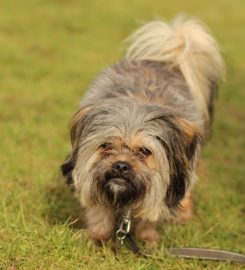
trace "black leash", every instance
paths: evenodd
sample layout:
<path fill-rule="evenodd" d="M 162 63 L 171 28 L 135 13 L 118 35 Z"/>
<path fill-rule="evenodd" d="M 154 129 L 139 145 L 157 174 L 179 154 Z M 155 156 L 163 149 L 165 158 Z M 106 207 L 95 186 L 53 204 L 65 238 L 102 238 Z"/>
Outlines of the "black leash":
<path fill-rule="evenodd" d="M 165 251 L 166 255 L 170 255 L 179 257 L 184 258 L 188 258 L 204 260 L 224 261 L 228 261 L 238 263 L 245 264 L 245 255 L 243 254 L 227 251 L 214 249 L 198 248 L 166 248 Z M 117 241 L 117 249 L 125 244 L 125 246 L 129 249 L 135 254 L 139 256 L 148 257 L 152 257 L 152 255 L 142 250 L 137 244 L 130 233 L 131 225 L 130 211 L 128 211 L 126 215 L 123 216 L 121 221 L 115 234 L 115 241 Z"/>

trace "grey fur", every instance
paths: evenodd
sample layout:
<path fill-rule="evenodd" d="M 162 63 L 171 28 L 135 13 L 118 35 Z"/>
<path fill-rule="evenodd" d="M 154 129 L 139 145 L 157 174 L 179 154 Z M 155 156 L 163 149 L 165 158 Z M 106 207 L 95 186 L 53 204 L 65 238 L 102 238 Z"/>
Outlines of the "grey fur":
<path fill-rule="evenodd" d="M 190 93 L 189 88 L 179 70 L 171 65 L 155 61 L 129 61 L 125 59 L 117 64 L 104 70 L 95 80 L 87 92 L 85 98 L 81 104 L 82 107 L 87 103 L 96 104 L 111 98 L 133 97 L 137 102 L 142 101 L 142 97 L 145 98 L 144 102 L 146 103 L 161 104 L 173 110 L 178 114 L 200 126 L 204 125 L 203 120 L 197 110 L 196 105 Z"/>
<path fill-rule="evenodd" d="M 76 146 L 73 151 L 76 155 L 76 163 L 72 174 L 75 182 L 76 191 L 84 206 L 106 203 L 105 194 L 98 189 L 98 184 L 94 181 L 102 181 L 106 169 L 109 170 L 108 165 L 103 165 L 103 160 L 99 161 L 96 152 L 100 145 L 113 138 L 121 138 L 125 146 L 133 138 L 140 135 L 145 139 L 141 147 L 147 147 L 152 153 L 157 163 L 157 170 L 151 170 L 143 164 L 139 165 L 148 177 L 141 177 L 142 187 L 146 186 L 148 190 L 143 199 L 131 203 L 131 208 L 135 210 L 135 216 L 140 215 L 142 211 L 146 217 L 153 220 L 157 219 L 161 213 L 171 211 L 177 207 L 188 188 L 194 180 L 193 175 L 193 166 L 197 147 L 200 142 L 198 135 L 190 160 L 188 156 L 188 145 L 186 145 L 187 135 L 182 131 L 176 118 L 196 126 L 201 126 L 201 121 L 198 112 L 195 107 L 195 103 L 189 93 L 188 88 L 179 71 L 166 64 L 149 61 L 130 62 L 126 60 L 105 70 L 95 81 L 90 89 L 89 89 L 80 109 L 89 108 L 72 130 L 73 138 Z M 128 148 L 113 149 L 113 156 L 125 154 L 135 159 L 135 154 Z M 152 214 L 151 207 L 157 207 L 159 210 Z M 155 179 L 153 184 L 145 179 Z M 134 181 L 140 178 L 136 176 Z"/>

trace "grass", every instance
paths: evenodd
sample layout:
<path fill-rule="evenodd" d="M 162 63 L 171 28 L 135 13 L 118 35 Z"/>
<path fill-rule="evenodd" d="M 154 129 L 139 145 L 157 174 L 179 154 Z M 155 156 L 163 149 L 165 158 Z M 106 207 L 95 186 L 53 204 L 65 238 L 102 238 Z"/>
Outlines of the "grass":
<path fill-rule="evenodd" d="M 245 171 L 245 143 L 244 136 L 245 98 L 244 89 L 245 59 L 244 12 L 245 4 L 243 0 L 170 1 L 122 0 L 114 1 L 42 0 L 2 0 L 0 12 L 0 162 L 0 269 L 101 269 L 242 269 L 241 265 L 164 257 L 162 253 L 164 247 L 181 246 L 217 248 L 245 252 L 245 207 L 244 203 L 245 185 L 244 179 Z M 83 92 L 91 80 L 104 66 L 115 62 L 123 55 L 120 46 L 123 39 L 136 28 L 138 21 L 145 21 L 158 17 L 170 18 L 181 11 L 204 20 L 209 26 L 221 45 L 227 68 L 227 82 L 221 87 L 217 103 L 212 137 L 204 152 L 204 164 L 199 171 L 200 180 L 196 187 L 195 198 L 195 206 L 196 214 L 193 220 L 184 224 L 166 225 L 161 230 L 163 241 L 162 245 L 154 254 L 156 258 L 148 259 L 136 258 L 124 249 L 116 259 L 109 248 L 97 250 L 89 246 L 80 234 L 81 224 L 76 220 L 80 215 L 78 202 L 73 199 L 69 191 L 63 187 L 59 167 L 69 148 L 68 121 L 76 109 Z"/>

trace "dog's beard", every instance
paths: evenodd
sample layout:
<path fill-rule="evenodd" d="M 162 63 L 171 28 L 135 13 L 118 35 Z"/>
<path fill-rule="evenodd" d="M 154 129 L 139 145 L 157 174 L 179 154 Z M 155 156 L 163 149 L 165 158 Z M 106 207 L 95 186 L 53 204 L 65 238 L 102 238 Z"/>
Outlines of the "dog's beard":
<path fill-rule="evenodd" d="M 97 189 L 101 195 L 101 197 L 105 200 L 115 209 L 123 208 L 132 204 L 138 204 L 144 200 L 147 191 L 149 187 L 149 181 L 150 177 L 148 174 L 142 175 L 137 175 L 136 173 L 132 173 L 126 176 L 125 175 L 121 175 L 116 172 L 112 170 L 109 170 L 104 173 L 100 179 L 95 180 L 97 184 Z"/>

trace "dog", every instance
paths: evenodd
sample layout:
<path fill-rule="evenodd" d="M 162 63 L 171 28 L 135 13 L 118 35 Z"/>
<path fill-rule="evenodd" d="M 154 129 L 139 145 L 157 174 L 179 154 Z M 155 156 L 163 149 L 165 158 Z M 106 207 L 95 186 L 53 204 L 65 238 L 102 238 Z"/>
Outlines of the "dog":
<path fill-rule="evenodd" d="M 217 43 L 203 24 L 195 19 L 185 19 L 177 17 L 169 24 L 162 21 L 153 21 L 145 24 L 127 39 L 128 47 L 125 57 L 117 63 L 103 70 L 90 86 L 80 107 L 71 120 L 71 153 L 61 167 L 63 174 L 74 189 L 76 195 L 85 211 L 87 231 L 91 239 L 96 242 L 105 242 L 109 240 L 114 230 L 118 217 L 129 210 L 133 221 L 135 234 L 138 239 L 154 244 L 159 243 L 160 238 L 155 226 L 162 220 L 179 220 L 191 217 L 192 209 L 192 192 L 196 179 L 195 171 L 197 160 L 208 136 L 213 116 L 214 99 L 218 86 L 224 75 L 224 65 Z"/>

